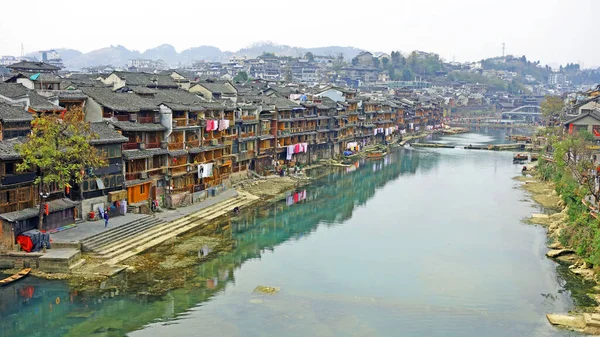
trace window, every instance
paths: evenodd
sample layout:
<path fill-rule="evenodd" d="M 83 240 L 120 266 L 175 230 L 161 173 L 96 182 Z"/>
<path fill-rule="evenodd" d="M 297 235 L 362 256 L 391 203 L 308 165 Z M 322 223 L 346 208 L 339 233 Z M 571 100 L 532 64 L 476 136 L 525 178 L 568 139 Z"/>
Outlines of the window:
<path fill-rule="evenodd" d="M 83 191 L 88 191 L 89 188 L 89 184 L 88 180 L 83 180 Z"/>
<path fill-rule="evenodd" d="M 31 189 L 28 187 L 24 188 L 20 188 L 18 192 L 19 194 L 18 196 L 19 202 L 23 202 L 30 201 L 31 199 Z"/>
<path fill-rule="evenodd" d="M 15 172 L 15 164 L 13 163 L 4 163 L 5 171 L 4 173 L 7 174 L 14 174 Z"/>
<path fill-rule="evenodd" d="M 145 194 L 145 185 L 143 184 L 141 185 L 140 186 L 140 194 Z"/>

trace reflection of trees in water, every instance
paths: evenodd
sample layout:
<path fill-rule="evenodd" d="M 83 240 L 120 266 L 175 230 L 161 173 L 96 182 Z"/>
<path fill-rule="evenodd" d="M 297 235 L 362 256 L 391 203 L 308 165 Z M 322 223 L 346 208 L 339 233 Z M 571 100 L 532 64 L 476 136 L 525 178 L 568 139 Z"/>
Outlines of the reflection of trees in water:
<path fill-rule="evenodd" d="M 319 225 L 334 226 L 352 217 L 355 207 L 365 204 L 378 190 L 402 174 L 413 174 L 426 163 L 426 171 L 435 166 L 438 161 L 437 157 L 413 151 L 400 150 L 389 154 L 385 160 L 361 162 L 360 168 L 348 173 L 340 171 L 332 172 L 306 189 L 306 199 L 290 206 L 286 205 L 286 200 L 245 211 L 230 223 L 228 235 L 237 242 L 235 249 L 194 267 L 179 271 L 187 275 L 183 288 L 171 291 L 168 295 L 158 299 L 141 296 L 110 298 L 101 303 L 96 302 L 92 307 L 81 302 L 65 306 L 61 318 L 55 321 L 56 325 L 63 327 L 56 336 L 73 336 L 86 335 L 95 331 L 102 332 L 110 336 L 121 336 L 130 331 L 136 330 L 151 322 L 158 320 L 169 320 L 197 305 L 208 300 L 215 294 L 224 289 L 227 283 L 234 281 L 234 270 L 240 267 L 247 260 L 261 257 L 262 252 L 266 250 L 272 251 L 278 245 L 291 239 L 300 238 L 316 230 Z M 67 319 L 68 314 L 84 312 L 94 316 L 78 319 Z M 41 323 L 32 325 L 41 331 L 45 331 Z M 43 304 L 35 305 L 40 310 L 48 300 L 44 299 Z M 68 296 L 68 291 L 64 290 L 61 296 Z"/>

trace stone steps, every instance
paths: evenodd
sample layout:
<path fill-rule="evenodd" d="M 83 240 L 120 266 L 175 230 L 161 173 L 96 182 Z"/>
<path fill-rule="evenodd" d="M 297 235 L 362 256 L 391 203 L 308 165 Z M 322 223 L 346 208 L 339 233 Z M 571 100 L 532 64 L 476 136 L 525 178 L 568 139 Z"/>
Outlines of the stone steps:
<path fill-rule="evenodd" d="M 110 265 L 115 265 L 129 258 L 166 241 L 171 238 L 175 237 L 200 226 L 218 217 L 226 214 L 232 211 L 236 206 L 240 207 L 255 201 L 257 198 L 250 198 L 244 194 L 240 194 L 234 198 L 222 201 L 208 208 L 189 215 L 174 221 L 157 225 L 148 231 L 130 238 L 116 242 L 96 252 L 96 258 L 106 259 L 105 264 Z"/>
<path fill-rule="evenodd" d="M 115 243 L 129 238 L 153 227 L 165 223 L 162 219 L 149 216 L 131 223 L 117 227 L 88 238 L 82 241 L 82 251 L 87 252 L 96 252 L 100 251 L 105 247 Z"/>

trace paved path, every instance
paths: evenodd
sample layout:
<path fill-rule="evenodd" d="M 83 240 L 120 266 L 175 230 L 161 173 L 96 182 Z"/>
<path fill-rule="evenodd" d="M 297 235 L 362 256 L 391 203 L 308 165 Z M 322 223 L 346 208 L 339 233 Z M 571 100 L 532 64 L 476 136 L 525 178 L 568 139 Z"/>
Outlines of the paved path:
<path fill-rule="evenodd" d="M 229 189 L 214 197 L 211 197 L 203 201 L 186 207 L 182 207 L 174 210 L 168 210 L 150 215 L 128 213 L 125 215 L 110 218 L 108 228 L 104 228 L 104 220 L 92 221 L 85 221 L 70 229 L 55 233 L 50 235 L 51 239 L 53 243 L 77 243 L 87 238 L 111 229 L 136 222 L 147 217 L 156 217 L 168 222 L 178 219 L 184 216 L 214 205 L 220 202 L 237 196 L 238 192 L 233 189 Z"/>

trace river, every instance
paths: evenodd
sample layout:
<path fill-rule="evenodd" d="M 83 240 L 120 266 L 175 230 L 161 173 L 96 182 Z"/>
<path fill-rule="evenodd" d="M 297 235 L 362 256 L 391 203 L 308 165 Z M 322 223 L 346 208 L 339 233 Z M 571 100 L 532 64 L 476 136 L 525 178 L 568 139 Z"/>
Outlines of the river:
<path fill-rule="evenodd" d="M 566 336 L 574 334 L 551 327 L 543 315 L 550 312 L 566 312 L 586 299 L 571 296 L 571 288 L 576 290 L 579 281 L 565 276 L 567 272 L 545 257 L 546 247 L 545 229 L 521 222 L 532 213 L 541 211 L 512 178 L 520 173 L 520 166 L 512 164 L 512 153 L 456 149 L 397 149 L 383 160 L 367 161 L 332 173 L 280 202 L 244 212 L 221 231 L 236 241 L 236 249 L 186 271 L 183 287 L 158 298 L 137 296 L 113 289 L 100 296 L 73 292 L 63 281 L 45 281 L 31 277 L 0 290 L 0 336 L 20 336 L 205 336 Z M 483 129 L 472 133 L 426 140 L 461 146 L 504 142 L 505 131 Z M 279 287 L 279 294 L 267 295 L 252 292 L 259 285 Z"/>

